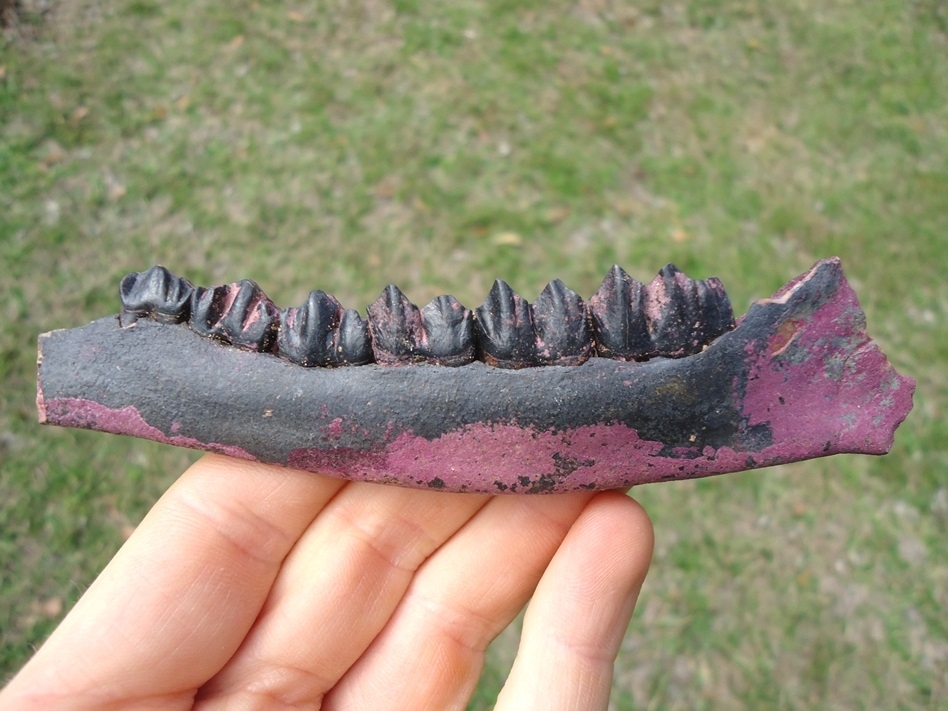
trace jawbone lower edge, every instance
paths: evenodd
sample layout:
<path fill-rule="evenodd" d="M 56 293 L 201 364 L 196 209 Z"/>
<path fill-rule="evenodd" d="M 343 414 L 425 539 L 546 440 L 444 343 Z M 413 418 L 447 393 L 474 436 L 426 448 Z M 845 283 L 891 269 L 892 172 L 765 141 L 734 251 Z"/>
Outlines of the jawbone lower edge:
<path fill-rule="evenodd" d="M 260 350 L 271 337 L 254 339 L 250 346 L 224 344 L 162 314 L 150 318 L 148 305 L 74 329 L 53 331 L 39 336 L 38 410 L 40 422 L 128 435 L 356 480 L 449 491 L 522 494 L 620 488 L 651 482 L 702 477 L 841 453 L 885 454 L 892 445 L 895 430 L 912 408 L 913 379 L 899 375 L 867 335 L 864 315 L 835 258 L 822 261 L 769 298 L 754 303 L 737 325 L 697 352 L 678 358 L 657 357 L 643 362 L 591 357 L 580 364 L 506 368 L 476 360 L 455 368 L 424 361 L 401 365 L 368 364 L 343 367 L 305 367 Z M 264 302 L 268 319 L 278 310 Z M 571 296 L 573 312 L 583 302 Z"/>

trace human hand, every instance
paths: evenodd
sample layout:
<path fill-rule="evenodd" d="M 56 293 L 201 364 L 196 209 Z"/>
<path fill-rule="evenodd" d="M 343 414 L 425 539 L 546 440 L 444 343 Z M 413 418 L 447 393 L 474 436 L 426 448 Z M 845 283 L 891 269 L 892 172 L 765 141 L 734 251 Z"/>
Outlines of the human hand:
<path fill-rule="evenodd" d="M 487 645 L 513 619 L 532 595 L 516 660 L 496 709 L 606 709 L 614 661 L 651 559 L 653 529 L 640 505 L 619 492 L 497 497 L 429 492 L 344 481 L 210 454 L 195 464 L 169 489 L 41 649 L 0 694 L 0 709 L 373 709 L 464 709 L 477 683 Z"/>

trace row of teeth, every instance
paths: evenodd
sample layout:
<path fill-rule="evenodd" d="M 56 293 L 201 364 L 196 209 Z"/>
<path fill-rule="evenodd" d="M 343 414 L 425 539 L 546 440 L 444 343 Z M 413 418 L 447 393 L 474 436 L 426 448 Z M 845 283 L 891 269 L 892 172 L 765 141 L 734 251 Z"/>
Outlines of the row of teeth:
<path fill-rule="evenodd" d="M 333 296 L 313 290 L 303 305 L 280 310 L 251 279 L 209 288 L 199 287 L 159 266 L 128 275 L 121 281 L 122 325 L 127 327 L 143 317 L 166 323 L 187 323 L 195 332 L 250 351 L 269 352 L 303 366 L 331 367 L 375 363 L 391 366 L 418 362 L 457 367 L 478 360 L 503 369 L 550 365 L 578 365 L 593 356 L 640 361 L 658 357 L 678 358 L 696 353 L 735 325 L 731 304 L 719 279 L 693 280 L 668 263 L 648 286 L 635 280 L 615 265 L 588 303 L 558 280 L 551 281 L 531 305 L 500 279 L 495 282 L 484 304 L 472 312 L 450 295 L 440 296 L 419 310 L 395 285 L 389 285 L 368 309 L 364 320 L 356 310 L 343 308 Z"/>

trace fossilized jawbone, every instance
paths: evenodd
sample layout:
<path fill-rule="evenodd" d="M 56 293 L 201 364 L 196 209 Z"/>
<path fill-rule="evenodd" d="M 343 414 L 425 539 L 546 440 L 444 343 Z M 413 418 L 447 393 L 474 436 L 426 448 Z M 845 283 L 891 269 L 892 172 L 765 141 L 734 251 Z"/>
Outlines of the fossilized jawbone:
<path fill-rule="evenodd" d="M 615 267 L 588 303 L 556 280 L 531 305 L 498 280 L 484 304 L 472 312 L 447 295 L 419 309 L 392 284 L 362 317 L 323 292 L 314 290 L 302 306 L 279 310 L 251 280 L 203 289 L 158 267 L 125 277 L 120 286 L 122 313 L 80 327 L 39 336 L 38 406 L 40 422 L 129 435 L 352 479 L 461 492 L 538 493 L 626 487 L 643 483 L 707 476 L 840 453 L 884 454 L 891 447 L 895 430 L 911 409 L 915 382 L 898 374 L 866 333 L 864 315 L 835 258 L 824 260 L 767 299 L 756 302 L 736 324 L 725 291 L 718 280 L 694 281 L 669 264 L 646 286 Z"/>

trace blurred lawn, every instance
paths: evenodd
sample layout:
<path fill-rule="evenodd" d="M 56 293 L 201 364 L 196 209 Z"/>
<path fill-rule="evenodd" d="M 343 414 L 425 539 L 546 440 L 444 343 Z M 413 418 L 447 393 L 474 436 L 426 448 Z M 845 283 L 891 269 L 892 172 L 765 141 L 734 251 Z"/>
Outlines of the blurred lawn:
<path fill-rule="evenodd" d="M 281 4 L 194 0 L 26 3 L 25 16 L 0 41 L 0 568 L 0 678 L 15 671 L 87 586 L 149 506 L 195 455 L 150 443 L 36 426 L 34 399 L 35 338 L 39 331 L 75 326 L 117 310 L 116 286 L 122 275 L 159 262 L 203 285 L 253 277 L 279 305 L 299 304 L 311 288 L 325 288 L 348 306 L 364 307 L 392 280 L 418 303 L 448 291 L 473 308 L 500 276 L 531 300 L 555 276 L 588 297 L 613 262 L 645 280 L 670 260 L 696 277 L 722 277 L 739 313 L 824 256 L 839 254 L 866 310 L 871 332 L 900 370 L 918 378 L 916 406 L 887 458 L 845 457 L 701 481 L 636 489 L 658 527 L 656 561 L 617 664 L 615 709 L 931 709 L 948 707 L 948 332 L 948 291 L 948 10 L 940 0 L 609 2 L 463 0 L 446 6 L 412 0 Z M 497 641 L 471 709 L 491 707 L 517 638 L 514 629 Z"/>

